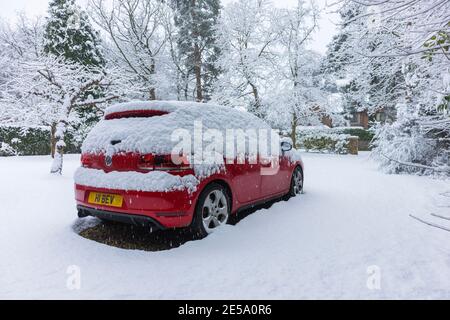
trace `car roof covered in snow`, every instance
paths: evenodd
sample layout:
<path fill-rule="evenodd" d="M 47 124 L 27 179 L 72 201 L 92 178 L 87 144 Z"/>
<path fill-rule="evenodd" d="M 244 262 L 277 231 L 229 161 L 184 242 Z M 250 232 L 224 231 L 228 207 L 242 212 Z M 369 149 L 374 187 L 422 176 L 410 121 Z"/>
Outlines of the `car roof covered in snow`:
<path fill-rule="evenodd" d="M 105 117 L 115 114 L 130 111 L 160 111 L 168 113 L 161 116 L 123 118 L 100 121 L 91 131 L 83 143 L 82 153 L 95 153 L 106 152 L 110 154 L 127 152 L 170 154 L 174 147 L 180 141 L 172 141 L 172 135 L 176 129 L 185 129 L 194 137 L 194 123 L 201 124 L 204 132 L 208 129 L 215 129 L 221 131 L 224 137 L 227 129 L 258 130 L 262 129 L 271 130 L 270 126 L 259 118 L 249 113 L 228 107 L 202 103 L 171 101 L 135 101 L 111 106 L 106 110 Z M 110 141 L 121 141 L 113 146 Z"/>

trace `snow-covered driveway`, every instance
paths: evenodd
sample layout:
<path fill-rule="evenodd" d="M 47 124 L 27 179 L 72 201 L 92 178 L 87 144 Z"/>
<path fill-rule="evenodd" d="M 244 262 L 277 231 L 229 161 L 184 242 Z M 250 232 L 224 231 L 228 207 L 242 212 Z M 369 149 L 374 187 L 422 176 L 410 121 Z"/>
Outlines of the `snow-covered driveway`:
<path fill-rule="evenodd" d="M 158 252 L 133 251 L 114 248 L 82 238 L 72 230 L 76 215 L 72 183 L 72 175 L 78 163 L 78 156 L 67 156 L 63 178 L 47 175 L 50 160 L 46 157 L 0 158 L 0 298 L 238 298 L 298 299 L 303 298 L 450 298 L 450 233 L 421 223 L 408 216 L 412 214 L 431 221 L 430 212 L 450 216 L 450 198 L 441 193 L 450 191 L 449 182 L 420 177 L 384 175 L 377 170 L 366 154 L 357 157 L 309 154 L 304 155 L 306 169 L 306 194 L 288 202 L 279 202 L 269 209 L 257 211 L 234 226 L 229 226 L 204 240 L 187 243 L 176 249 Z M 81 290 L 67 289 L 68 268 L 73 265 L 81 269 Z M 445 220 L 439 219 L 439 225 L 445 225 Z"/>

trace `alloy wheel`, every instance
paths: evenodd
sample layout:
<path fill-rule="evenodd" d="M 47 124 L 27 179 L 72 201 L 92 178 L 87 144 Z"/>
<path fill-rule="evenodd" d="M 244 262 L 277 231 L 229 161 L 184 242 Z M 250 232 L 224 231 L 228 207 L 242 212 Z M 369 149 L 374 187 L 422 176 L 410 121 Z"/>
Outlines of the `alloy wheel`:
<path fill-rule="evenodd" d="M 294 173 L 293 178 L 293 190 L 295 195 L 302 193 L 303 189 L 303 176 L 301 170 L 297 168 Z"/>
<path fill-rule="evenodd" d="M 226 224 L 229 216 L 228 204 L 226 196 L 223 191 L 219 190 L 212 190 L 207 196 L 204 202 L 202 210 L 202 220 L 204 229 L 208 233 L 212 233 L 214 230 L 223 225 Z"/>

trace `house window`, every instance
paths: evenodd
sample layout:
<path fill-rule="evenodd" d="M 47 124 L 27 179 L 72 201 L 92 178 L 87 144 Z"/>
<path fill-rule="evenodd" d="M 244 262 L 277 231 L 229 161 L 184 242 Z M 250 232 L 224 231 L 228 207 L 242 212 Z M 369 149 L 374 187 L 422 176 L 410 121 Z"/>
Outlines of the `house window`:
<path fill-rule="evenodd" d="M 381 122 L 385 122 L 386 120 L 386 116 L 384 112 L 378 112 L 375 117 L 376 117 L 376 121 Z"/>

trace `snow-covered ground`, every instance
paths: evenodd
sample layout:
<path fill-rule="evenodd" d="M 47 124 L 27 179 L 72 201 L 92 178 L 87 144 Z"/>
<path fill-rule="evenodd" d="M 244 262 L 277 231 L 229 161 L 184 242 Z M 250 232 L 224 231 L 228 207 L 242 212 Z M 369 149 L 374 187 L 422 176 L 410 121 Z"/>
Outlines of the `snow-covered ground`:
<path fill-rule="evenodd" d="M 78 156 L 66 156 L 64 173 L 62 177 L 48 175 L 50 159 L 46 157 L 0 158 L 0 298 L 59 298 L 68 299 L 91 298 L 217 298 L 221 299 L 246 298 L 290 299 L 317 298 L 450 298 L 450 233 L 424 224 L 411 218 L 410 214 L 443 226 L 450 226 L 450 221 L 432 217 L 429 213 L 450 216 L 450 183 L 423 177 L 386 175 L 378 172 L 366 153 L 357 157 L 311 154 L 306 154 L 306 194 L 288 202 L 279 202 L 269 209 L 257 211 L 234 226 L 228 226 L 204 240 L 189 242 L 175 249 L 158 252 L 124 250 L 104 245 L 81 237 L 72 230 L 77 219 L 73 196 L 72 175 L 78 164 Z M 78 267 L 80 272 L 80 290 L 68 290 L 67 281 Z"/>

